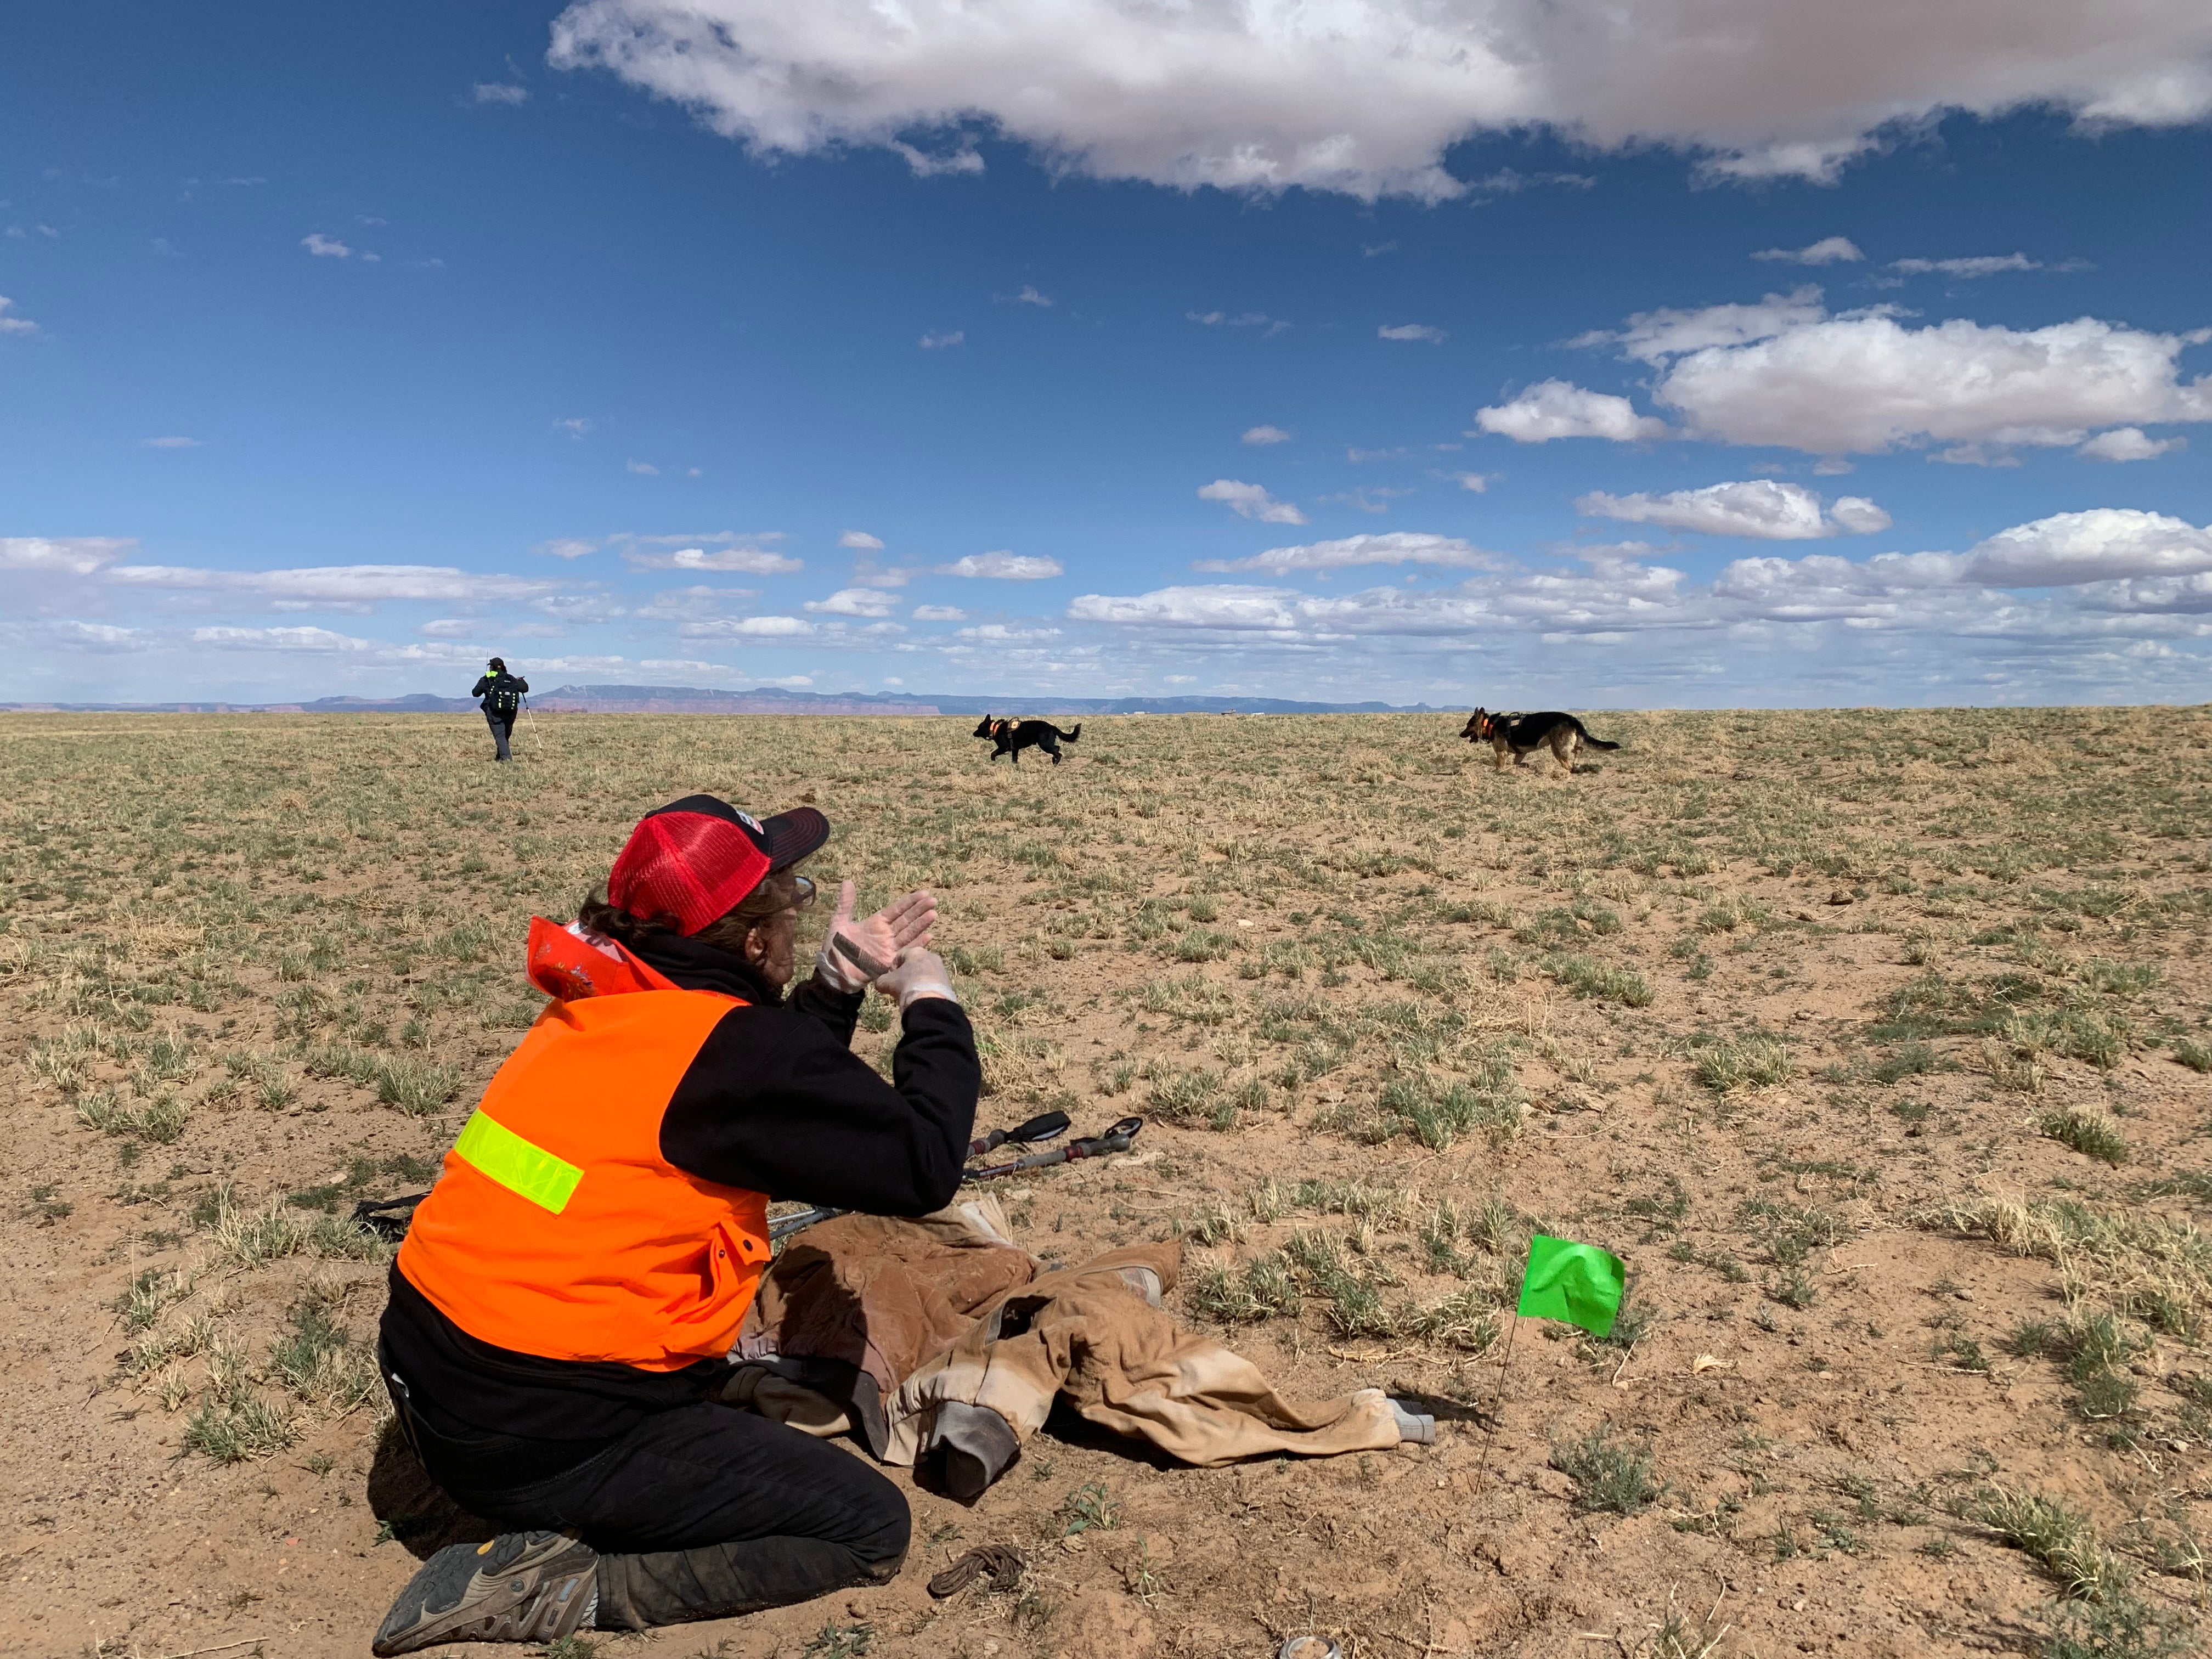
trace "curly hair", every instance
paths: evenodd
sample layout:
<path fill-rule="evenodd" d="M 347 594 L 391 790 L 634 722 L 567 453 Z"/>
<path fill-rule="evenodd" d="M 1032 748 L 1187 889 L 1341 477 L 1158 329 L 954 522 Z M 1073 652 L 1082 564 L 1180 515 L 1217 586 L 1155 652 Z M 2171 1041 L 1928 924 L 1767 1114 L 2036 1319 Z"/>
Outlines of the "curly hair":
<path fill-rule="evenodd" d="M 795 865 L 769 872 L 740 902 L 689 937 L 743 957 L 746 941 L 756 929 L 775 915 L 799 902 L 799 887 Z M 577 920 L 580 927 L 630 945 L 652 934 L 682 933 L 677 917 L 665 913 L 641 918 L 609 903 L 604 882 L 592 889 L 579 906 Z"/>

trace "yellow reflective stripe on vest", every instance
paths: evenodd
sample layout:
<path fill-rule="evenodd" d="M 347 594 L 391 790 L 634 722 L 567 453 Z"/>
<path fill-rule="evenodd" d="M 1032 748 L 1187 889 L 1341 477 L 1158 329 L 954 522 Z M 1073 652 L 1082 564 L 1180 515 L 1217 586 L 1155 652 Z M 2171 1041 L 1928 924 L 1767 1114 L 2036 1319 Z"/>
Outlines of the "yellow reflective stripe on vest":
<path fill-rule="evenodd" d="M 526 1140 L 477 1109 L 454 1143 L 453 1152 L 491 1180 L 554 1214 L 563 1212 L 581 1177 L 582 1170 Z"/>

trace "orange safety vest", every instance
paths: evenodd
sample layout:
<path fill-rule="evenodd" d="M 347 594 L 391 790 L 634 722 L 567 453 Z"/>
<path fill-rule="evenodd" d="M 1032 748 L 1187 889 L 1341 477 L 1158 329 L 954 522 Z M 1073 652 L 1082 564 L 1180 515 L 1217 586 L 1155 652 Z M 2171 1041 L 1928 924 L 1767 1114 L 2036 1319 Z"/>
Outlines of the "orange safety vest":
<path fill-rule="evenodd" d="M 554 1359 L 617 1362 L 649 1370 L 669 1371 L 729 1352 L 770 1255 L 764 1194 L 708 1182 L 670 1164 L 659 1150 L 660 1125 L 672 1096 L 714 1025 L 740 999 L 680 989 L 619 946 L 533 918 L 530 943 L 531 978 L 556 997 L 501 1069 L 445 1161 L 441 1179 L 416 1210 L 396 1265 L 412 1284 L 462 1331 L 501 1348 Z"/>

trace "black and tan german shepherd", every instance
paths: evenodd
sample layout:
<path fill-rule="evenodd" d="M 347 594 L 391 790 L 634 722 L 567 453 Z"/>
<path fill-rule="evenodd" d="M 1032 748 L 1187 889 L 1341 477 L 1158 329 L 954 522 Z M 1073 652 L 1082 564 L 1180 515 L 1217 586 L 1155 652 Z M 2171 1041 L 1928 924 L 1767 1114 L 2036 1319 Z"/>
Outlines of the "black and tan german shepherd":
<path fill-rule="evenodd" d="M 1058 745 L 1062 741 L 1073 743 L 1079 738 L 1082 726 L 1079 722 L 1071 730 L 1062 731 L 1047 720 L 1032 719 L 1018 720 L 984 715 L 971 736 L 995 742 L 990 760 L 1009 753 L 1018 767 L 1022 749 L 1034 746 L 1048 754 L 1056 766 L 1063 758 Z"/>
<path fill-rule="evenodd" d="M 1572 775 L 1575 755 L 1582 746 L 1598 750 L 1617 750 L 1621 744 L 1593 738 L 1576 717 L 1560 711 L 1525 714 L 1492 713 L 1479 708 L 1471 714 L 1460 736 L 1471 743 L 1490 742 L 1495 755 L 1495 769 L 1504 769 L 1509 752 L 1516 766 L 1527 766 L 1527 755 L 1548 745 L 1565 774 Z"/>

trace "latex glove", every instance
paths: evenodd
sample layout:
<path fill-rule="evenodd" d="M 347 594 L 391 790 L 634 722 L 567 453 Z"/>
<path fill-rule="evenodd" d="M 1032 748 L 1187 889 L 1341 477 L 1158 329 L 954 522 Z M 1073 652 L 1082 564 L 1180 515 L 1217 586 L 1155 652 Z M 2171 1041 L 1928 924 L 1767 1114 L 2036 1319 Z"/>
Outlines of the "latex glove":
<path fill-rule="evenodd" d="M 831 988 L 845 995 L 859 992 L 891 968 L 902 949 L 928 944 L 936 915 L 934 896 L 924 890 L 908 893 L 863 920 L 854 921 L 855 884 L 848 880 L 841 886 L 838 903 L 816 963 L 816 975 Z"/>
<path fill-rule="evenodd" d="M 939 997 L 957 1003 L 949 972 L 940 957 L 928 950 L 916 945 L 902 951 L 895 968 L 875 981 L 876 989 L 884 994 L 897 999 L 902 1012 L 920 1000 Z"/>

